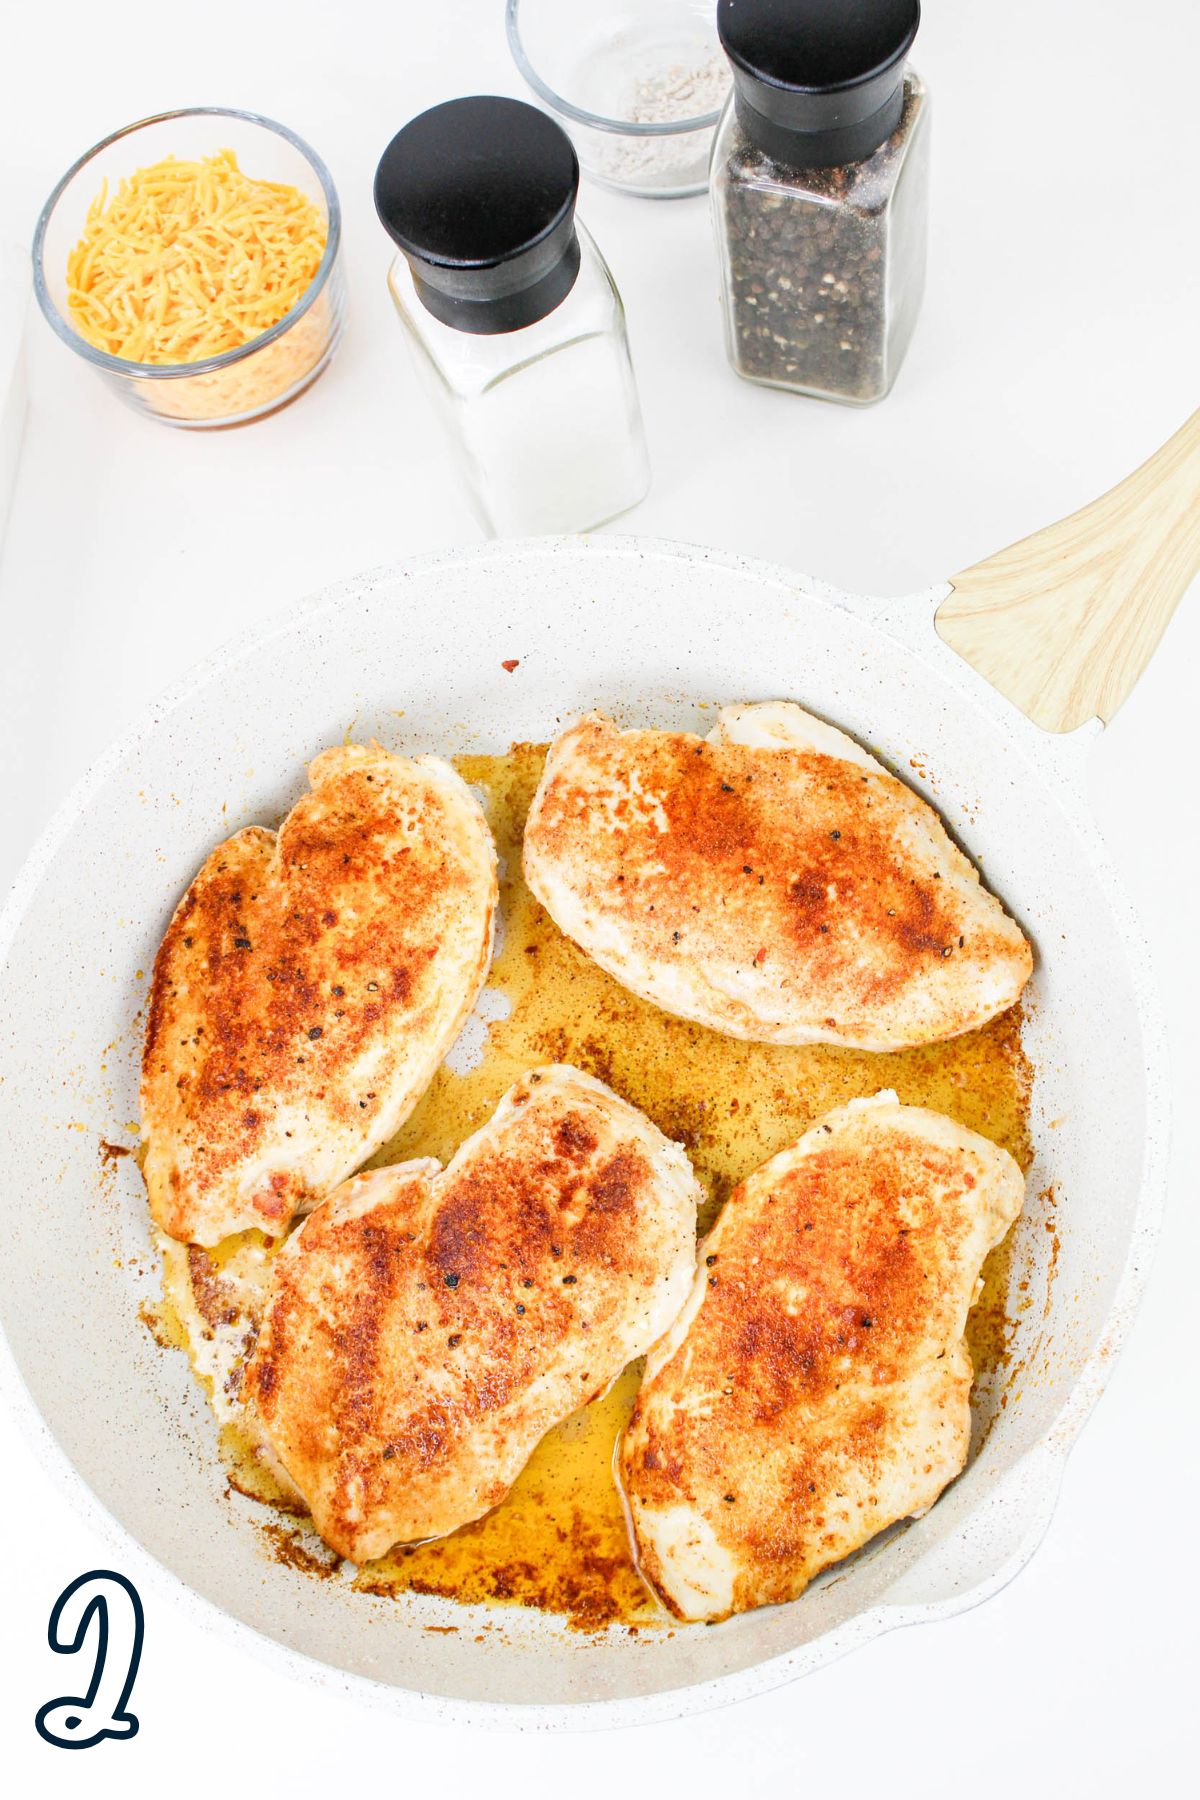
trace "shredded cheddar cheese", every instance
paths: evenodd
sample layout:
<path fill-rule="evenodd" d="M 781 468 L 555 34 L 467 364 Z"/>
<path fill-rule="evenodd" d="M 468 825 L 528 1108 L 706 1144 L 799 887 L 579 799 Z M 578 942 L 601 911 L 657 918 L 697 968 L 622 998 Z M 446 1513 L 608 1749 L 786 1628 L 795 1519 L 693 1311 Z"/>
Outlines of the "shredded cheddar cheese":
<path fill-rule="evenodd" d="M 218 425 L 241 422 L 275 409 L 303 390 L 327 362 L 341 326 L 330 286 L 321 292 L 311 307 L 281 336 L 218 371 L 164 380 L 142 375 L 131 383 L 144 407 L 164 419 L 184 425 Z"/>
<path fill-rule="evenodd" d="M 68 259 L 68 304 L 74 326 L 89 343 L 121 359 L 150 364 L 187 364 L 243 347 L 283 319 L 309 288 L 323 256 L 327 236 L 325 218 L 310 198 L 292 186 L 253 179 L 243 174 L 231 149 L 197 161 L 163 160 L 122 180 L 110 201 L 106 185 L 90 206 L 84 233 Z"/>

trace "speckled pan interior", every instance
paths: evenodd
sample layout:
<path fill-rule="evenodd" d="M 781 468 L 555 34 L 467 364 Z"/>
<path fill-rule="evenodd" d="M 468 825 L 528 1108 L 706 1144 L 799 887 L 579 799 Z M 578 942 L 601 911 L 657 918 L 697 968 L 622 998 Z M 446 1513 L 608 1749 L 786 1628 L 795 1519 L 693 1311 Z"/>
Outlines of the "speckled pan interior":
<path fill-rule="evenodd" d="M 194 673 L 85 779 L 41 840 L 0 918 L 0 1148 L 7 1196 L 0 1214 L 0 1313 L 10 1353 L 9 1386 L 52 1467 L 118 1538 L 114 1566 L 153 1579 L 155 1562 L 193 1606 L 296 1671 L 406 1711 L 541 1726 L 661 1718 L 748 1694 L 812 1669 L 895 1624 L 951 1613 L 996 1589 L 1031 1554 L 1052 1511 L 1064 1455 L 1093 1401 L 1134 1304 L 1157 1216 L 1165 1143 L 1162 1055 L 1143 953 L 1082 803 L 1083 741 L 1044 738 L 997 698 L 935 638 L 931 613 L 941 590 L 890 603 L 854 599 L 775 568 L 684 547 L 610 538 L 514 543 L 377 572 L 351 581 L 220 653 Z M 213 840 L 249 822 L 273 823 L 302 790 L 307 759 L 348 734 L 407 752 L 501 751 L 514 739 L 546 739 L 578 710 L 599 705 L 627 722 L 708 729 L 700 703 L 791 697 L 865 741 L 933 803 L 1038 946 L 1025 1043 L 1037 1069 L 1032 1122 L 1037 1153 L 1016 1251 L 1029 1292 L 1002 1389 L 981 1395 L 973 1462 L 926 1519 L 890 1533 L 793 1603 L 713 1627 L 588 1637 L 521 1609 L 473 1613 L 431 1596 L 379 1601 L 283 1565 L 267 1553 L 254 1503 L 227 1498 L 211 1420 L 181 1356 L 160 1352 L 137 1314 L 158 1292 L 141 1180 L 131 1160 L 104 1161 L 99 1141 L 133 1142 L 141 1013 L 156 944 L 178 897 Z"/>

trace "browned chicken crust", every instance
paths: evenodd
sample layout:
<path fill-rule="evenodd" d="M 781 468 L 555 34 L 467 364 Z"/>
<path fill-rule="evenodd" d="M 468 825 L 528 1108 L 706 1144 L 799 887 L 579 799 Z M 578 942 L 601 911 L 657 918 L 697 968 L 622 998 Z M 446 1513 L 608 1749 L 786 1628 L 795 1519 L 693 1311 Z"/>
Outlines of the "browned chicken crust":
<path fill-rule="evenodd" d="M 531 1073 L 505 1096 L 489 1124 L 464 1145 L 444 1171 L 430 1160 L 387 1168 L 352 1179 L 311 1214 L 275 1258 L 271 1298 L 243 1388 L 279 1460 L 305 1498 L 325 1542 L 357 1563 L 395 1545 L 444 1535 L 497 1505 L 548 1428 L 603 1390 L 666 1329 L 689 1291 L 695 1267 L 695 1216 L 700 1193 L 684 1154 L 638 1112 L 589 1075 L 557 1065 Z"/>
<path fill-rule="evenodd" d="M 702 1249 L 696 1285 L 683 1313 L 651 1356 L 618 1462 L 643 1575 L 677 1617 L 710 1619 L 797 1597 L 819 1571 L 853 1551 L 891 1523 L 926 1510 L 964 1464 L 969 1443 L 972 1364 L 962 1336 L 983 1260 L 1021 1210 L 1024 1178 L 1008 1153 L 938 1114 L 883 1098 L 838 1109 L 736 1188 Z"/>
<path fill-rule="evenodd" d="M 207 1245 L 251 1226 L 279 1235 L 298 1208 L 322 1198 L 396 1131 L 428 1083 L 474 1002 L 490 961 L 496 878 L 494 848 L 481 809 L 452 769 L 432 759 L 411 762 L 376 747 L 349 746 L 328 750 L 310 765 L 311 788 L 275 832 L 253 827 L 239 832 L 210 855 L 180 902 L 156 958 L 143 1056 L 141 1092 L 144 1168 L 152 1215 L 171 1236 Z"/>
<path fill-rule="evenodd" d="M 665 1010 L 737 1037 L 779 1043 L 834 1042 L 877 1051 L 936 1041 L 973 1029 L 1015 1002 L 1032 970 L 1031 948 L 922 799 L 841 735 L 789 704 L 724 709 L 719 729 L 706 740 L 685 732 L 622 730 L 602 715 L 586 715 L 553 743 L 525 831 L 524 863 L 529 886 L 563 931 L 623 984 Z M 759 720 L 818 731 L 826 748 L 805 747 L 766 737 Z"/>

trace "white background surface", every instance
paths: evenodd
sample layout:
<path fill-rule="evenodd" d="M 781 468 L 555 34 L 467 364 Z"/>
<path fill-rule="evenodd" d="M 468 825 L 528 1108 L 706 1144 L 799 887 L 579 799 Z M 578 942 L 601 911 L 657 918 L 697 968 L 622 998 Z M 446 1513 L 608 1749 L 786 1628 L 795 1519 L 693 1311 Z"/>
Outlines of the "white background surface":
<path fill-rule="evenodd" d="M 801 1685 L 696 1721 L 586 1738 L 535 1739 L 404 1725 L 280 1677 L 193 1626 L 162 1593 L 147 1592 L 147 1649 L 134 1701 L 141 1735 L 70 1757 L 35 1739 L 32 1713 L 69 1682 L 44 1642 L 49 1607 L 67 1581 L 113 1553 L 77 1519 L 0 1414 L 0 1762 L 18 1794 L 246 1792 L 267 1779 L 281 1791 L 539 1794 L 558 1784 L 587 1800 L 630 1782 L 706 1795 L 840 1787 L 888 1796 L 1120 1794 L 1155 1783 L 1179 1791 L 1193 1739 L 1197 1600 L 1190 1517 L 1200 1477 L 1193 1370 L 1197 1226 L 1196 825 L 1193 740 L 1200 594 L 1192 592 L 1138 690 L 1094 753 L 1094 804 L 1156 952 L 1170 1022 L 1178 1119 L 1168 1222 L 1141 1316 L 1106 1395 L 1072 1458 L 1055 1524 L 1033 1565 L 993 1603 L 949 1623 L 888 1638 Z M 1156 446 L 1195 406 L 1200 388 L 1200 250 L 1195 190 L 1194 73 L 1200 42 L 1196 1 L 929 0 L 916 60 L 934 90 L 934 213 L 929 295 L 907 366 L 886 405 L 858 413 L 750 389 L 723 365 L 705 203 L 656 205 L 584 189 L 581 205 L 626 299 L 656 474 L 652 495 L 622 528 L 732 547 L 792 564 L 850 588 L 899 593 L 938 579 L 1094 496 Z M 504 45 L 501 1 L 213 1 L 197 12 L 126 0 L 118 11 L 65 0 L 6 19 L 0 51 L 0 238 L 28 242 L 39 203 L 68 162 L 108 130 L 153 110 L 205 102 L 252 107 L 293 125 L 330 163 L 345 209 L 350 332 L 332 369 L 294 409 L 238 433 L 172 434 L 123 410 L 33 319 L 30 324 L 32 409 L 0 576 L 0 889 L 69 785 L 165 684 L 241 626 L 354 569 L 477 537 L 431 446 L 384 287 L 389 248 L 370 207 L 374 160 L 412 112 L 459 91 L 519 91 Z"/>

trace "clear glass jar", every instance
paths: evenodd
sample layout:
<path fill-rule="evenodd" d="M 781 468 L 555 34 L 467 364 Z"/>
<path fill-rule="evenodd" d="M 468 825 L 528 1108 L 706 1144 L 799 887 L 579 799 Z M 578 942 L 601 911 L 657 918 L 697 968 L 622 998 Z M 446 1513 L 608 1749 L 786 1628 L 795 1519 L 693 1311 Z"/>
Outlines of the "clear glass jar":
<path fill-rule="evenodd" d="M 749 380 L 815 397 L 863 405 L 883 398 L 894 381 L 914 329 L 924 285 L 928 175 L 928 100 L 922 80 L 902 62 L 920 15 L 915 0 L 876 0 L 841 19 L 843 34 L 832 45 L 821 36 L 831 0 L 784 0 L 768 10 L 765 0 L 722 0 L 717 21 L 731 20 L 730 40 L 721 32 L 734 66 L 735 88 L 715 136 L 710 188 L 718 252 L 727 354 L 735 371 Z M 790 43 L 780 21 L 797 29 Z M 757 34 L 768 17 L 775 31 Z"/>
<path fill-rule="evenodd" d="M 646 496 L 650 473 L 637 392 L 626 337 L 623 306 L 607 266 L 586 229 L 577 223 L 579 270 L 567 299 L 542 319 L 515 331 L 485 335 L 461 332 L 433 316 L 420 299 L 407 258 L 398 252 L 389 272 L 389 289 L 411 346 L 419 379 L 434 405 L 454 453 L 473 510 L 484 530 L 495 537 L 588 530 L 625 512 Z"/>
<path fill-rule="evenodd" d="M 448 436 L 471 505 L 484 529 L 495 536 L 588 530 L 628 510 L 646 495 L 649 467 L 621 300 L 599 249 L 573 215 L 580 171 L 569 138 L 549 116 L 517 100 L 483 97 L 448 102 L 413 120 L 388 146 L 376 176 L 376 210 L 400 251 L 390 268 L 389 288 L 422 381 Z"/>

